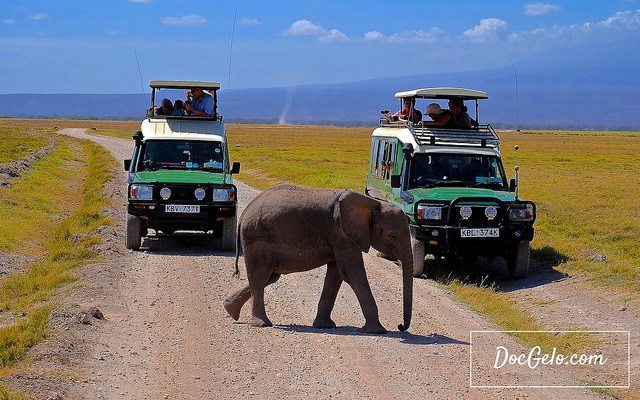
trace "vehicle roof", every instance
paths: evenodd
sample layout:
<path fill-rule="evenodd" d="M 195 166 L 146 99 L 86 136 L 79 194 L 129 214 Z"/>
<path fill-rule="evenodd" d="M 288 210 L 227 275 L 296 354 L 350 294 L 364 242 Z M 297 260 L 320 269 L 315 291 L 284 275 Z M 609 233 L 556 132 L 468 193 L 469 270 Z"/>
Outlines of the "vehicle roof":
<path fill-rule="evenodd" d="M 488 96 L 486 92 L 471 89 L 448 87 L 435 87 L 433 88 L 425 88 L 399 92 L 395 94 L 395 98 L 414 98 L 437 99 L 461 98 L 465 100 L 478 99 L 488 99 Z"/>
<path fill-rule="evenodd" d="M 145 141 L 150 139 L 173 140 L 225 141 L 226 132 L 222 121 L 202 120 L 189 120 L 154 118 L 146 118 L 142 123 L 141 130 Z"/>
<path fill-rule="evenodd" d="M 485 147 L 477 146 L 465 146 L 440 144 L 435 146 L 426 144 L 419 145 L 414 136 L 408 128 L 399 129 L 395 128 L 380 127 L 375 129 L 373 132 L 372 137 L 383 137 L 396 138 L 403 143 L 412 143 L 415 153 L 445 153 L 468 154 L 480 154 L 501 157 L 500 151 L 498 147 L 493 147 L 489 146 Z"/>
<path fill-rule="evenodd" d="M 148 85 L 152 88 L 177 89 L 186 89 L 199 88 L 209 90 L 217 90 L 221 88 L 220 83 L 216 82 L 198 81 L 176 80 L 150 80 Z"/>

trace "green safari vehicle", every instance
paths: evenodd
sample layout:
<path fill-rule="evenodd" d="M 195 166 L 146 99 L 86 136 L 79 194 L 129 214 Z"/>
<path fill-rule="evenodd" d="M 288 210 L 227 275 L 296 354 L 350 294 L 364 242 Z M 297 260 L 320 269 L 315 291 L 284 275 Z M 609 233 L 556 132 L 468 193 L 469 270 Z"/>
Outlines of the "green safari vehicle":
<path fill-rule="evenodd" d="M 180 230 L 211 232 L 220 239 L 220 250 L 235 251 L 237 223 L 237 190 L 231 175 L 240 172 L 240 163 L 229 163 L 226 130 L 217 109 L 217 91 L 220 87 L 220 83 L 188 81 L 151 81 L 151 106 L 140 128 L 133 136 L 135 145 L 131 159 L 123 161 L 128 175 L 128 201 L 125 244 L 128 249 L 140 249 L 141 238 L 148 235 L 150 229 L 168 235 Z M 161 108 L 155 108 L 156 93 L 164 89 L 182 94 L 188 89 L 202 90 L 213 98 L 213 113 L 206 116 L 184 115 L 161 115 Z"/>
<path fill-rule="evenodd" d="M 515 178 L 508 181 L 501 159 L 499 138 L 491 126 L 478 124 L 478 100 L 489 98 L 485 92 L 458 88 L 428 88 L 395 93 L 402 103 L 403 99 L 413 99 L 412 108 L 418 100 L 427 99 L 433 101 L 454 99 L 475 101 L 476 118 L 471 129 L 439 128 L 419 121 L 391 121 L 381 117 L 379 126 L 372 133 L 369 167 L 366 178 L 366 195 L 397 205 L 403 209 L 409 221 L 414 261 L 414 276 L 425 274 L 425 254 L 432 254 L 437 259 L 443 258 L 472 261 L 478 256 L 493 257 L 502 256 L 506 260 L 509 274 L 513 279 L 527 276 L 530 260 L 530 243 L 533 239 L 536 208 L 534 202 L 521 200 L 518 196 L 518 168 Z"/>

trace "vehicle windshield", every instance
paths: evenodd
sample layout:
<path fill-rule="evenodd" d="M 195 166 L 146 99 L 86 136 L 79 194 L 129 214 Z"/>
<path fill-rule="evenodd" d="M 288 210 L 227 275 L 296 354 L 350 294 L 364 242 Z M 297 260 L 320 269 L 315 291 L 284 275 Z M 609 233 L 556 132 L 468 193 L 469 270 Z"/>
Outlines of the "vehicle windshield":
<path fill-rule="evenodd" d="M 432 154 L 416 154 L 411 163 L 410 171 L 409 188 L 437 187 L 441 186 L 489 188 L 499 190 L 507 190 L 506 181 L 504 177 L 501 162 L 497 157 L 486 155 L 454 154 Z"/>
<path fill-rule="evenodd" d="M 173 169 L 200 170 L 213 171 L 223 171 L 223 150 L 221 142 L 190 140 L 149 140 L 143 146 L 142 155 L 138 169 L 139 171 L 146 170 Z"/>

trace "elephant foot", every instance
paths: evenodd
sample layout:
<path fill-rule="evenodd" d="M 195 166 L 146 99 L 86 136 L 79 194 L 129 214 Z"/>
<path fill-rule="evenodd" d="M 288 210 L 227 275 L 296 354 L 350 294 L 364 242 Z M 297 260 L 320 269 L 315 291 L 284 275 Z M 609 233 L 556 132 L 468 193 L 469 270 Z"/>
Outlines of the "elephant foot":
<path fill-rule="evenodd" d="M 374 323 L 365 323 L 365 324 L 362 329 L 365 333 L 378 334 L 383 334 L 387 333 L 387 330 L 378 322 Z"/>
<path fill-rule="evenodd" d="M 324 318 L 316 317 L 316 318 L 313 322 L 313 327 L 319 329 L 335 329 L 336 325 L 334 321 L 333 321 L 329 318 Z"/>
<path fill-rule="evenodd" d="M 225 309 L 230 316 L 235 320 L 237 321 L 240 317 L 241 307 L 236 306 L 236 303 L 232 300 L 228 298 L 226 299 L 225 299 L 223 304 Z"/>
<path fill-rule="evenodd" d="M 255 327 L 270 327 L 272 326 L 272 322 L 265 316 L 261 318 L 260 317 L 252 316 L 249 322 L 250 326 Z"/>

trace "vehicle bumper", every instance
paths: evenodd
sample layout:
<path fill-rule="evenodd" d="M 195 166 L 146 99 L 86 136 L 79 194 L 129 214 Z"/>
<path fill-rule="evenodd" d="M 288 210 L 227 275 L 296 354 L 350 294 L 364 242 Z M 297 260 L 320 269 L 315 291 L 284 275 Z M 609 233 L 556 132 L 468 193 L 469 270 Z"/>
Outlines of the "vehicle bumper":
<path fill-rule="evenodd" d="M 235 217 L 237 208 L 235 202 L 207 203 L 194 203 L 182 202 L 179 204 L 190 205 L 196 205 L 200 206 L 200 213 L 169 213 L 165 212 L 165 205 L 177 203 L 147 201 L 129 201 L 128 208 L 128 213 L 140 217 L 144 228 L 148 228 L 166 231 L 187 230 L 206 231 L 217 229 L 225 219 Z"/>
<path fill-rule="evenodd" d="M 465 238 L 461 237 L 461 230 L 467 227 L 454 227 L 418 225 L 410 225 L 411 236 L 425 243 L 425 252 L 431 254 L 465 254 L 489 256 L 496 256 L 503 255 L 514 247 L 518 243 L 525 242 L 533 240 L 534 234 L 534 226 L 518 225 L 502 226 L 498 227 L 499 231 L 499 237 L 493 238 Z"/>

